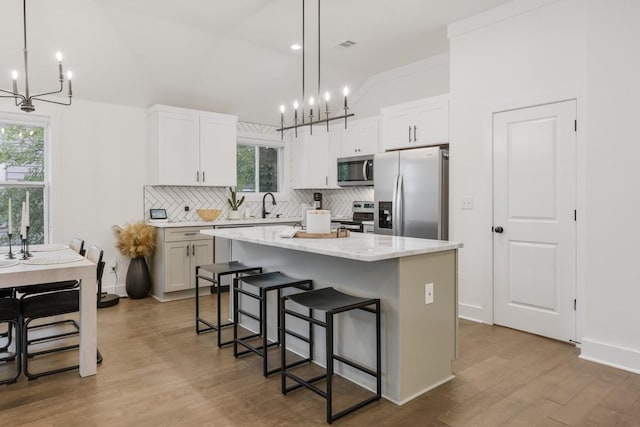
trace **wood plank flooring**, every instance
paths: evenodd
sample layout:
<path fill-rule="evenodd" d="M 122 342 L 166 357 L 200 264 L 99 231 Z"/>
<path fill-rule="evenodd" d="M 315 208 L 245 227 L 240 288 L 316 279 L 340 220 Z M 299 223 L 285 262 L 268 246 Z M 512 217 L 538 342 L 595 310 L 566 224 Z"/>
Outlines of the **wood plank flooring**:
<path fill-rule="evenodd" d="M 195 335 L 193 319 L 193 299 L 161 303 L 149 298 L 142 300 L 122 300 L 119 305 L 98 311 L 99 347 L 105 359 L 95 377 L 81 379 L 75 371 L 27 382 L 23 377 L 15 384 L 0 387 L 0 426 L 325 426 L 325 401 L 306 389 L 285 396 L 280 394 L 280 376 L 262 378 L 259 357 L 249 356 L 236 360 L 230 348 L 217 350 L 214 334 Z M 361 426 L 640 426 L 640 376 L 578 359 L 578 350 L 570 345 L 505 328 L 460 321 L 460 358 L 454 362 L 455 379 L 402 406 L 382 400 L 337 421 L 336 425 Z M 339 388 L 342 394 L 351 396 L 356 388 L 347 383 Z"/>

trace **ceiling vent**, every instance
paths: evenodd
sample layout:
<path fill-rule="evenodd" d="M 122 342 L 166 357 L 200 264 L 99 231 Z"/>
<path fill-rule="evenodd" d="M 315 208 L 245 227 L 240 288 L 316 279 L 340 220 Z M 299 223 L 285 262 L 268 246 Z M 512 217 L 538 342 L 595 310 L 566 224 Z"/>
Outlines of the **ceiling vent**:
<path fill-rule="evenodd" d="M 343 49 L 349 48 L 355 45 L 356 43 L 356 42 L 349 40 L 345 40 L 337 45 L 336 47 L 341 48 L 345 48 Z"/>

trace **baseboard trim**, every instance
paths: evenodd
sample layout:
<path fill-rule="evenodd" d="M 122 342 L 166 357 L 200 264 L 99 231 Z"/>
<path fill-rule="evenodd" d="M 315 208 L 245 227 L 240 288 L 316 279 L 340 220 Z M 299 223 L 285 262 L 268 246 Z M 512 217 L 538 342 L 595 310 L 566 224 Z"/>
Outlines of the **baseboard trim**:
<path fill-rule="evenodd" d="M 455 375 L 450 375 L 450 376 L 414 394 L 399 401 L 385 397 L 392 402 L 400 406 L 406 403 L 439 386 L 445 383 L 450 381 L 455 378 Z"/>
<path fill-rule="evenodd" d="M 483 307 L 469 304 L 458 303 L 458 317 L 467 320 L 473 321 L 479 323 L 486 323 L 491 324 L 484 320 L 485 311 Z"/>
<path fill-rule="evenodd" d="M 636 374 L 640 374 L 640 351 L 611 344 L 585 338 L 581 340 L 581 353 L 579 358 L 623 370 L 631 372 Z"/>

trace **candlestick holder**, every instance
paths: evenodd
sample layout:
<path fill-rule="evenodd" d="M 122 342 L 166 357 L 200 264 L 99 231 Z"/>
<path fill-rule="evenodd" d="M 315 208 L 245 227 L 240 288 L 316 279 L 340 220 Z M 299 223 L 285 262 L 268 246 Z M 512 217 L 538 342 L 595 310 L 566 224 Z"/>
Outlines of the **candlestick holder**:
<path fill-rule="evenodd" d="M 28 225 L 26 228 L 25 251 L 25 256 L 28 258 L 34 256 L 30 253 L 29 248 L 29 231 L 30 227 Z"/>
<path fill-rule="evenodd" d="M 12 233 L 8 233 L 7 235 L 9 240 L 9 251 L 6 257 L 8 259 L 15 259 L 15 257 L 12 251 Z"/>

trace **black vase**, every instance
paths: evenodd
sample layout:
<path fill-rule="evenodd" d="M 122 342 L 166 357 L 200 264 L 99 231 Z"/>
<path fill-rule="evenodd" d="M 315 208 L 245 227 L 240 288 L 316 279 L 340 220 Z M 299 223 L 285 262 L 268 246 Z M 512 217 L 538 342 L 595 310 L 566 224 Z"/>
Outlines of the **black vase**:
<path fill-rule="evenodd" d="M 151 285 L 150 275 L 146 261 L 144 257 L 132 258 L 127 271 L 126 280 L 126 291 L 129 298 L 135 299 L 139 299 L 147 297 L 150 291 Z"/>

